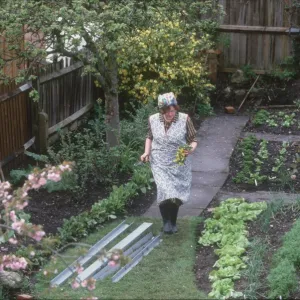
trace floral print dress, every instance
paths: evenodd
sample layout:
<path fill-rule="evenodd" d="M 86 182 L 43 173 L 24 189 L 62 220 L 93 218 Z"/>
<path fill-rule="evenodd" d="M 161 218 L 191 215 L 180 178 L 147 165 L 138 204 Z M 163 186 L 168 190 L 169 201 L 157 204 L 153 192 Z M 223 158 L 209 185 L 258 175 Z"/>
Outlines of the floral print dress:
<path fill-rule="evenodd" d="M 190 190 L 192 177 L 191 168 L 191 158 L 189 155 L 187 158 L 184 165 L 180 166 L 174 162 L 178 148 L 182 145 L 187 143 L 187 121 L 188 115 L 183 113 L 178 113 L 178 120 L 172 123 L 167 132 L 165 129 L 164 123 L 160 121 L 159 113 L 153 115 L 149 117 L 149 122 L 153 136 L 151 149 L 150 162 L 152 171 L 157 188 L 157 203 L 159 204 L 166 200 L 176 198 L 180 200 L 184 203 L 189 200 Z"/>

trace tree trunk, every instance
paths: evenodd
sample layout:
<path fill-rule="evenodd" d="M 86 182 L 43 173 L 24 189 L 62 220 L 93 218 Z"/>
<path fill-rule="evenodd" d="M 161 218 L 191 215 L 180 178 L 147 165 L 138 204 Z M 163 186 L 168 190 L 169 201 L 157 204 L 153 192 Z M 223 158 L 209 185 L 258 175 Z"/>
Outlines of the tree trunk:
<path fill-rule="evenodd" d="M 105 103 L 106 123 L 107 127 L 106 132 L 106 141 L 110 148 L 114 146 L 119 145 L 120 131 L 119 109 L 118 96 L 118 85 L 117 70 L 118 72 L 117 66 L 116 59 L 112 58 L 109 64 L 106 76 L 107 83 L 108 83 L 106 87 L 104 87 Z"/>
<path fill-rule="evenodd" d="M 109 147 L 113 147 L 114 146 L 119 145 L 120 130 L 119 113 L 118 95 L 117 93 L 105 92 L 105 99 L 106 121 L 106 126 L 107 124 L 106 133 L 106 142 L 108 143 Z"/>

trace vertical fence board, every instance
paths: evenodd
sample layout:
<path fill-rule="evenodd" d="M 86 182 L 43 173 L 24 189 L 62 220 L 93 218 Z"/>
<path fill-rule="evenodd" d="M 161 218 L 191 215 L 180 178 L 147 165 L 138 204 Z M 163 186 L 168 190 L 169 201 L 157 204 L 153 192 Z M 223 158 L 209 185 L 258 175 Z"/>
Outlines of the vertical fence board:
<path fill-rule="evenodd" d="M 29 97 L 29 91 L 23 92 L 4 101 L 0 102 L 0 161 L 10 156 L 23 147 L 23 145 L 31 139 L 34 135 L 34 130 L 35 118 L 38 111 L 47 113 L 49 117 L 49 127 L 53 126 L 67 118 L 97 98 L 100 93 L 99 88 L 95 88 L 91 75 L 81 76 L 82 72 L 82 68 L 79 68 L 59 77 L 51 79 L 43 83 L 38 80 L 34 86 L 39 90 L 40 96 L 39 104 L 34 104 Z M 65 67 L 69 67 L 73 62 L 69 60 L 68 61 L 45 66 L 39 72 L 40 76 L 49 75 Z M 21 155 L 3 167 L 6 173 L 10 170 L 17 167 L 25 159 L 25 155 Z M 0 85 L 0 97 L 10 92 L 13 92 L 17 87 L 14 83 L 7 86 Z"/>
<path fill-rule="evenodd" d="M 251 64 L 254 69 L 272 70 L 277 65 L 281 63 L 285 57 L 291 55 L 292 50 L 291 43 L 291 39 L 287 33 L 250 32 L 236 32 L 233 30 L 227 33 L 230 39 L 229 49 L 220 44 L 220 48 L 223 52 L 224 58 L 223 68 L 238 68 L 245 64 Z M 291 4 L 291 0 L 284 1 L 282 0 L 219 0 L 219 4 L 223 5 L 226 15 L 221 23 L 225 25 L 256 26 L 277 27 L 284 27 L 288 28 L 290 25 L 289 15 L 285 5 Z M 300 14 L 294 13 L 291 18 L 292 24 L 300 24 Z"/>

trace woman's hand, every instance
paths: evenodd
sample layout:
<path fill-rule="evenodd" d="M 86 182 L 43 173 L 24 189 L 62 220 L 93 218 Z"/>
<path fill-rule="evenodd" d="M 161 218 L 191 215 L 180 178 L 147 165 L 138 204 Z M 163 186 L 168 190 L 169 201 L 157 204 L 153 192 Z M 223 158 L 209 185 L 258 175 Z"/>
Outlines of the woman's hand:
<path fill-rule="evenodd" d="M 143 162 L 148 162 L 149 160 L 149 154 L 147 153 L 143 153 L 145 154 L 141 155 L 140 160 Z"/>
<path fill-rule="evenodd" d="M 188 146 L 192 147 L 188 150 L 185 150 L 184 152 L 185 156 L 187 156 L 193 153 L 197 146 L 197 143 L 195 142 L 193 142 Z"/>

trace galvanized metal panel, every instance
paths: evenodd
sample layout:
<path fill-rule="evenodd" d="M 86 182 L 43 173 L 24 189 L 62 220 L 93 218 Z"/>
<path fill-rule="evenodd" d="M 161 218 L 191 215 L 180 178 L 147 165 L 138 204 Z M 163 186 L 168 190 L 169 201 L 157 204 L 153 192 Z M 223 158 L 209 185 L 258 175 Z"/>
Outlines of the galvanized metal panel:
<path fill-rule="evenodd" d="M 88 252 L 84 255 L 80 257 L 64 270 L 53 279 L 51 280 L 50 285 L 51 286 L 58 286 L 64 282 L 75 272 L 78 265 L 83 266 L 89 261 L 97 255 L 101 250 L 122 233 L 128 228 L 129 228 L 131 224 L 125 224 L 125 221 L 124 221 L 106 235 L 103 238 L 90 248 Z"/>
<path fill-rule="evenodd" d="M 148 230 L 152 227 L 152 223 L 144 222 L 137 228 L 131 233 L 117 244 L 108 251 L 108 252 L 112 252 L 114 249 L 125 250 Z M 76 280 L 80 282 L 86 279 L 91 277 L 99 270 L 104 266 L 107 264 L 108 260 L 109 259 L 105 258 L 102 260 L 97 260 L 76 277 Z"/>
<path fill-rule="evenodd" d="M 139 240 L 127 250 L 123 253 L 124 256 L 132 258 L 139 252 L 143 249 L 146 243 L 153 238 L 153 236 L 152 232 L 149 232 L 149 233 Z M 121 264 L 119 264 L 115 266 L 110 266 L 108 265 L 101 269 L 101 271 L 94 275 L 93 278 L 97 280 L 102 280 L 111 274 L 115 273 L 115 272 L 121 268 Z"/>
<path fill-rule="evenodd" d="M 147 243 L 140 252 L 135 255 L 134 258 L 112 277 L 112 280 L 114 283 L 119 281 L 122 278 L 134 267 L 141 261 L 143 257 L 147 255 L 161 242 L 161 237 L 159 236 L 161 235 L 157 236 Z"/>

